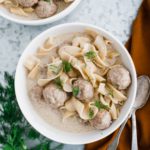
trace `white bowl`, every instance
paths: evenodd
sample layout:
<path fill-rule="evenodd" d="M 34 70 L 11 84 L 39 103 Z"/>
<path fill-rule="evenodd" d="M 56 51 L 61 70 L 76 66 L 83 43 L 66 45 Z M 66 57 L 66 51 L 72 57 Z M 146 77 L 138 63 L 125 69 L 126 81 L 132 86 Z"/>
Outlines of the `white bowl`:
<path fill-rule="evenodd" d="M 15 81 L 15 89 L 18 103 L 25 117 L 28 121 L 35 129 L 48 138 L 62 143 L 71 144 L 83 144 L 93 142 L 101 139 L 109 135 L 117 129 L 123 122 L 127 117 L 133 105 L 135 99 L 136 93 L 137 84 L 137 80 L 135 68 L 132 60 L 128 52 L 124 46 L 112 35 L 106 31 L 98 27 L 91 25 L 87 24 L 75 23 L 68 23 L 70 24 L 65 24 L 59 25 L 49 29 L 42 33 L 33 40 L 28 46 L 23 53 L 19 61 L 16 72 Z M 23 62 L 28 55 L 34 53 L 37 49 L 38 47 L 42 45 L 45 40 L 50 36 L 58 35 L 66 33 L 84 31 L 86 27 L 93 29 L 98 32 L 105 37 L 110 40 L 121 55 L 122 60 L 124 65 L 127 67 L 131 74 L 132 82 L 132 83 L 129 90 L 128 97 L 128 98 L 122 109 L 118 119 L 112 123 L 112 124 L 109 128 L 102 131 L 98 130 L 91 131 L 86 133 L 72 133 L 59 130 L 44 121 L 37 113 L 34 109 L 32 105 L 29 97 L 27 91 L 26 82 L 26 78 L 25 69 L 23 65 Z"/>
<path fill-rule="evenodd" d="M 4 8 L 4 6 L 0 5 L 0 16 L 1 16 L 11 21 L 21 24 L 27 25 L 31 25 L 35 26 L 38 25 L 42 25 L 54 22 L 61 19 L 71 13 L 78 5 L 81 1 L 82 0 L 75 0 L 75 1 L 71 3 L 68 7 L 59 13 L 50 17 L 43 19 L 31 20 L 31 17 L 30 19 L 27 17 L 25 17 L 17 15 L 10 13 L 8 9 Z"/>

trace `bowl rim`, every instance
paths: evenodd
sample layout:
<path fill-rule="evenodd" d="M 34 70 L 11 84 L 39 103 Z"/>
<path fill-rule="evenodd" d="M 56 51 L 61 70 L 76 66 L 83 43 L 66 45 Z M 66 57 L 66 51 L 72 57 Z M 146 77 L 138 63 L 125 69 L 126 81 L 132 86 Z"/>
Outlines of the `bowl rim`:
<path fill-rule="evenodd" d="M 133 99 L 128 108 L 128 109 L 124 115 L 124 117 L 120 119 L 120 121 L 111 131 L 104 135 L 101 135 L 101 139 L 105 138 L 106 137 L 111 134 L 120 127 L 120 126 L 128 116 L 131 110 L 134 103 L 135 98 L 136 94 L 137 84 L 137 79 L 135 67 L 132 59 L 126 48 L 124 46 L 118 39 L 109 32 L 105 30 L 100 27 L 91 24 L 83 23 L 79 23 L 75 22 L 77 23 L 67 23 L 58 25 L 48 29 L 43 32 L 34 38 L 25 49 L 20 58 L 16 69 L 15 80 L 15 89 L 17 101 L 22 112 L 27 121 L 39 132 L 44 136 L 48 138 L 56 141 L 61 143 L 68 144 L 75 144 L 73 145 L 85 144 L 93 142 L 100 140 L 98 137 L 94 138 L 92 139 L 94 140 L 89 140 L 85 142 L 81 141 L 75 142 L 76 141 L 69 142 L 64 139 L 58 139 L 54 137 L 53 138 L 49 136 L 49 135 L 36 125 L 34 124 L 33 120 L 29 120 L 28 116 L 26 116 L 26 111 L 27 110 L 23 109 L 20 99 L 19 101 L 19 95 L 18 82 L 17 78 L 19 71 L 20 61 L 22 58 L 26 50 L 27 51 L 29 48 L 31 44 L 32 46 L 33 41 L 35 41 L 44 35 L 48 32 L 55 29 L 56 30 L 60 28 L 74 26 L 80 26 L 84 27 L 91 28 L 98 30 L 105 33 L 106 34 L 110 37 L 114 39 L 115 39 L 116 43 L 124 50 L 127 56 L 129 61 L 130 61 L 133 72 L 133 77 L 132 81 L 134 84 L 134 89 L 132 95 Z"/>
<path fill-rule="evenodd" d="M 47 18 L 35 20 L 23 20 L 23 17 L 22 19 L 16 18 L 12 16 L 1 11 L 0 12 L 0 16 L 1 16 L 6 19 L 13 22 L 20 24 L 34 26 L 43 25 L 47 24 L 52 23 L 59 20 L 68 15 L 78 6 L 81 1 L 82 0 L 76 0 L 73 2 L 66 8 L 60 12 L 59 13 Z"/>

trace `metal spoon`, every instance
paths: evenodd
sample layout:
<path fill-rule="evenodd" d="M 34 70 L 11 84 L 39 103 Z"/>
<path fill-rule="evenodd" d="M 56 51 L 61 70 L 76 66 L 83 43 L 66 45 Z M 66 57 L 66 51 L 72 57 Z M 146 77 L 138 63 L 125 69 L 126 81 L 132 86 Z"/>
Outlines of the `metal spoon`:
<path fill-rule="evenodd" d="M 127 118 L 121 126 L 116 136 L 111 144 L 109 145 L 107 150 L 116 150 L 119 143 L 119 140 L 122 132 L 124 128 L 126 123 L 131 116 L 132 114 L 132 150 L 136 150 L 138 149 L 137 138 L 136 121 L 135 113 L 137 109 L 139 109 L 143 107 L 146 103 L 150 94 L 150 78 L 147 76 L 143 75 L 143 76 L 138 77 L 137 94 L 135 100 L 134 105 L 131 111 L 131 112 Z"/>
<path fill-rule="evenodd" d="M 138 78 L 137 87 L 138 87 L 137 90 L 136 100 L 133 106 L 132 111 L 132 117 L 131 115 L 132 119 L 132 145 L 131 150 L 138 150 L 137 134 L 136 121 L 136 116 L 135 114 L 136 110 L 142 108 L 146 103 L 149 97 L 150 93 L 150 80 L 148 76 L 142 76 Z"/>

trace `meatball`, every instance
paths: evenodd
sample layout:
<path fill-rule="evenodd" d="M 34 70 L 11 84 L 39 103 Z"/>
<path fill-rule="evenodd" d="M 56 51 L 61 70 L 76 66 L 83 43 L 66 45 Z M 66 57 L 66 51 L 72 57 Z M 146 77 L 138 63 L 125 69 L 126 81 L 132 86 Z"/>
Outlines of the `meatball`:
<path fill-rule="evenodd" d="M 65 92 L 61 89 L 56 86 L 55 84 L 51 83 L 45 87 L 43 91 L 43 95 L 44 99 L 55 107 L 57 108 L 58 107 L 63 106 L 65 101 L 67 100 L 67 96 L 66 92 Z"/>
<path fill-rule="evenodd" d="M 91 83 L 83 79 L 79 79 L 77 80 L 73 83 L 73 87 L 78 87 L 79 89 L 79 91 L 76 97 L 81 100 L 88 101 L 93 98 L 94 94 L 94 90 Z"/>
<path fill-rule="evenodd" d="M 91 126 L 95 127 L 94 128 L 102 130 L 108 128 L 110 126 L 111 122 L 111 116 L 109 112 L 105 110 L 101 111 L 99 111 L 95 117 L 96 118 L 94 118 L 91 120 L 90 121 Z"/>
<path fill-rule="evenodd" d="M 31 89 L 29 94 L 31 99 L 31 100 L 36 101 L 40 101 L 42 98 L 42 92 L 43 88 L 37 85 L 35 86 Z"/>
<path fill-rule="evenodd" d="M 46 18 L 51 16 L 55 14 L 57 10 L 57 5 L 55 3 L 51 2 L 52 3 L 44 1 L 40 1 L 39 0 L 38 5 L 35 9 L 35 13 L 36 13 L 38 17 L 42 18 Z"/>
<path fill-rule="evenodd" d="M 116 87 L 120 90 L 124 90 L 125 89 L 130 85 L 131 81 L 130 75 L 128 70 L 125 68 L 121 66 L 117 66 L 113 68 L 108 71 L 107 78 L 108 82 L 109 82 L 113 85 L 118 86 Z"/>
<path fill-rule="evenodd" d="M 17 1 L 21 6 L 26 7 L 31 7 L 37 3 L 38 3 L 38 0 L 17 0 Z"/>

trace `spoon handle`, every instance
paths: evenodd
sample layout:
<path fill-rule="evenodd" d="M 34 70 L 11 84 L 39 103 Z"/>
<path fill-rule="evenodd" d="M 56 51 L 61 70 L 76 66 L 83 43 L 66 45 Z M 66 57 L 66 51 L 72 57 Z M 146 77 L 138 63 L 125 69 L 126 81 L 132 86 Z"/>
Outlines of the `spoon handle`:
<path fill-rule="evenodd" d="M 135 111 L 133 111 L 132 114 L 131 118 L 132 116 L 132 145 L 131 150 L 138 150 L 137 137 L 137 131 L 136 122 L 136 118 Z"/>
<path fill-rule="evenodd" d="M 119 130 L 116 136 L 112 142 L 108 147 L 107 150 L 116 150 L 118 145 L 121 134 L 129 118 L 129 115 L 125 121 L 124 121 Z"/>

